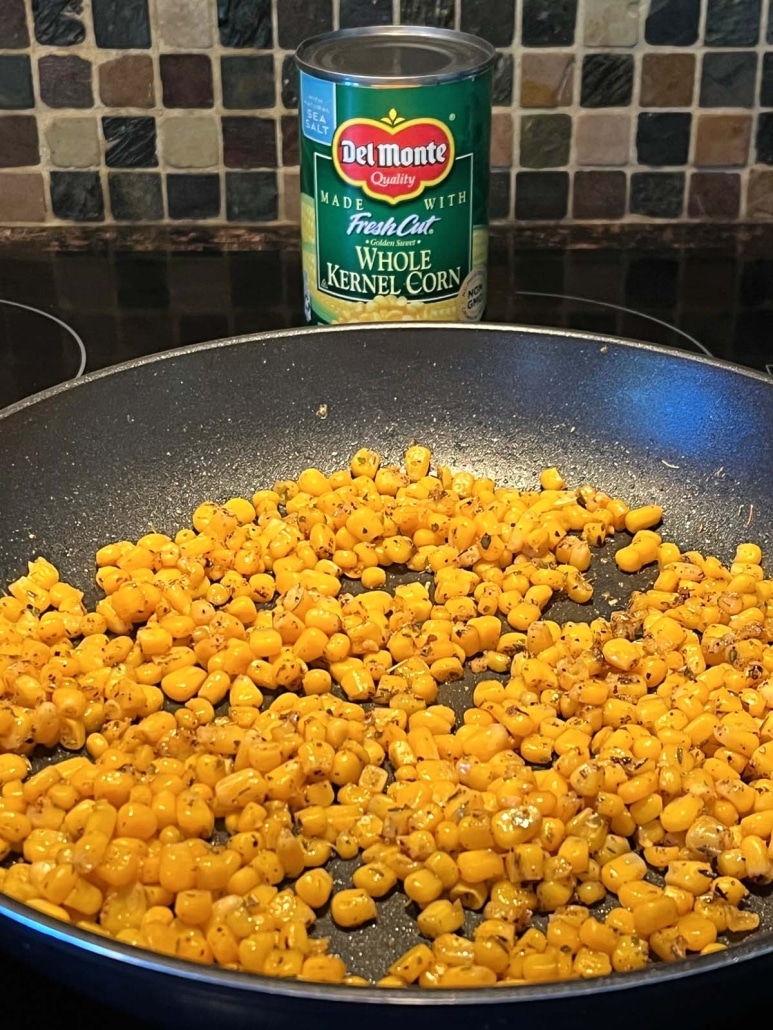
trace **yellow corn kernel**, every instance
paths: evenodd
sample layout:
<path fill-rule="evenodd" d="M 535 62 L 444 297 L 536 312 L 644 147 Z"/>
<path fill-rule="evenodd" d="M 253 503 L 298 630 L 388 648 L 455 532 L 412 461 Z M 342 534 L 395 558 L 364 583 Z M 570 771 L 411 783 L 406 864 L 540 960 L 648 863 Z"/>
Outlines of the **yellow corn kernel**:
<path fill-rule="evenodd" d="M 629 972 L 642 969 L 649 963 L 649 957 L 647 943 L 639 937 L 629 934 L 623 934 L 619 938 L 611 957 L 613 969 L 617 972 Z"/>
<path fill-rule="evenodd" d="M 630 534 L 635 534 L 641 530 L 649 529 L 657 524 L 662 520 L 663 514 L 663 510 L 661 506 L 652 504 L 629 510 L 625 517 L 624 522 L 625 528 Z"/>
<path fill-rule="evenodd" d="M 648 940 L 650 950 L 656 957 L 666 962 L 674 962 L 686 957 L 687 951 L 684 941 L 677 926 L 670 926 L 663 929 L 655 931 Z"/>
<path fill-rule="evenodd" d="M 540 474 L 539 478 L 542 489 L 548 491 L 559 491 L 564 489 L 566 483 L 557 467 L 552 466 L 544 469 Z"/>
<path fill-rule="evenodd" d="M 352 457 L 350 463 L 350 467 L 352 475 L 357 476 L 363 476 L 374 479 L 378 472 L 381 462 L 381 457 L 377 452 L 364 448 L 360 448 Z"/>
<path fill-rule="evenodd" d="M 632 880 L 627 883 L 621 884 L 617 896 L 618 901 L 632 912 L 635 907 L 646 901 L 652 901 L 663 896 L 663 888 L 653 884 L 649 884 L 642 880 Z"/>
<path fill-rule="evenodd" d="M 333 895 L 330 904 L 331 916 L 336 924 L 345 928 L 354 928 L 376 919 L 377 913 L 375 902 L 365 891 L 359 888 L 341 890 Z"/>
<path fill-rule="evenodd" d="M 64 922 L 71 922 L 70 916 L 66 909 L 45 899 L 39 898 L 31 898 L 25 902 L 32 908 L 46 915 Z"/>
<path fill-rule="evenodd" d="M 579 940 L 585 947 L 595 951 L 600 951 L 612 956 L 619 943 L 620 939 L 619 934 L 609 926 L 592 917 L 585 920 L 579 928 Z"/>
<path fill-rule="evenodd" d="M 479 849 L 462 852 L 458 855 L 457 862 L 462 879 L 471 884 L 476 884 L 488 880 L 501 878 L 504 874 L 504 862 L 502 856 L 489 849 Z"/>
<path fill-rule="evenodd" d="M 420 445 L 413 445 L 407 449 L 404 457 L 404 461 L 406 472 L 411 483 L 416 483 L 427 475 L 429 469 L 431 454 L 428 448 Z"/>
<path fill-rule="evenodd" d="M 659 817 L 662 825 L 668 832 L 680 832 L 688 830 L 701 814 L 703 807 L 703 801 L 694 795 L 688 795 L 669 802 L 663 809 Z"/>
<path fill-rule="evenodd" d="M 442 893 L 444 888 L 442 880 L 430 870 L 425 868 L 411 873 L 406 877 L 403 883 L 403 889 L 408 897 L 422 907 L 426 907 L 431 902 L 437 899 Z"/>
<path fill-rule="evenodd" d="M 607 890 L 619 894 L 622 885 L 636 881 L 642 881 L 647 871 L 647 864 L 640 856 L 633 852 L 628 852 L 617 857 L 604 864 L 601 869 L 601 880 Z"/>
<path fill-rule="evenodd" d="M 439 985 L 448 988 L 465 988 L 491 986 L 495 984 L 497 980 L 496 972 L 484 966 L 473 964 L 468 966 L 457 966 L 446 969 L 440 976 Z"/>
<path fill-rule="evenodd" d="M 301 971 L 298 975 L 299 980 L 324 983 L 343 983 L 346 978 L 346 966 L 342 959 L 333 955 L 317 955 L 307 957 L 304 961 Z"/>
<path fill-rule="evenodd" d="M 626 805 L 630 805 L 647 797 L 655 791 L 658 785 L 658 773 L 654 771 L 639 774 L 619 786 L 618 793 Z"/>
<path fill-rule="evenodd" d="M 185 891 L 181 891 L 176 895 L 174 911 L 178 919 L 187 925 L 197 925 L 202 926 L 210 919 L 213 909 L 212 895 L 210 891 L 199 889 L 191 889 Z"/>
<path fill-rule="evenodd" d="M 581 948 L 574 960 L 573 967 L 573 973 L 582 978 L 589 978 L 607 975 L 612 971 L 611 957 L 601 951 L 593 951 L 586 948 Z"/>
<path fill-rule="evenodd" d="M 363 571 L 361 578 L 362 585 L 369 590 L 375 590 L 384 586 L 386 582 L 386 572 L 378 566 L 367 568 Z"/>
<path fill-rule="evenodd" d="M 633 912 L 623 908 L 613 908 L 609 913 L 605 921 L 606 924 L 622 934 L 635 934 Z"/>
<path fill-rule="evenodd" d="M 684 940 L 687 951 L 702 952 L 706 948 L 714 944 L 717 937 L 717 928 L 714 922 L 707 918 L 696 913 L 689 913 L 682 916 L 677 923 L 677 929 Z"/>
<path fill-rule="evenodd" d="M 629 671 L 640 658 L 640 651 L 636 644 L 623 638 L 616 638 L 606 642 L 601 649 L 606 661 L 615 668 L 625 672 Z"/>
<path fill-rule="evenodd" d="M 382 862 L 368 862 L 355 871 L 352 877 L 352 881 L 356 887 L 366 892 L 370 897 L 381 898 L 391 891 L 397 883 L 397 875 L 391 868 Z"/>
<path fill-rule="evenodd" d="M 8 754 L 2 754 L 0 757 L 0 786 L 18 780 L 23 780 L 27 775 L 30 769 L 30 763 L 28 759 L 20 755 Z"/>
<path fill-rule="evenodd" d="M 704 894 L 709 890 L 713 877 L 711 866 L 707 863 L 696 861 L 677 860 L 669 863 L 665 877 L 665 881 L 667 885 L 678 887 L 689 892 L 694 895 Z"/>
<path fill-rule="evenodd" d="M 646 901 L 634 908 L 633 913 L 633 920 L 635 932 L 639 937 L 648 938 L 655 932 L 675 925 L 679 917 L 677 904 L 673 899 L 664 895 L 651 901 Z"/>
<path fill-rule="evenodd" d="M 630 545 L 618 549 L 615 555 L 615 561 L 622 572 L 633 573 L 640 571 L 644 564 L 642 556 L 638 549 Z"/>
<path fill-rule="evenodd" d="M 416 982 L 423 973 L 430 969 L 434 962 L 434 956 L 432 951 L 426 944 L 418 944 L 406 952 L 389 967 L 389 974 L 408 984 Z"/>
<path fill-rule="evenodd" d="M 420 933 L 428 938 L 435 939 L 445 934 L 452 934 L 464 924 L 464 912 L 462 904 L 458 899 L 453 901 L 445 899 L 439 899 L 428 904 L 418 915 L 417 922 Z"/>
<path fill-rule="evenodd" d="M 164 676 L 161 681 L 161 688 L 166 695 L 174 701 L 182 703 L 186 702 L 196 695 L 207 678 L 207 670 L 192 665 L 177 669 Z"/>

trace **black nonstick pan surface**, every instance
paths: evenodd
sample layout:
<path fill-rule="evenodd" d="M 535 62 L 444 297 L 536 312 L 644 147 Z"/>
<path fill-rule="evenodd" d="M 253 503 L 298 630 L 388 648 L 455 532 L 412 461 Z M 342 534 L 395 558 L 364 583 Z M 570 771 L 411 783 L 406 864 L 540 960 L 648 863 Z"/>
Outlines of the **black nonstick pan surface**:
<path fill-rule="evenodd" d="M 753 539 L 769 552 L 773 535 L 773 379 L 715 361 L 587 334 L 490 326 L 406 325 L 297 330 L 219 341 L 135 361 L 40 394 L 0 413 L 0 581 L 9 582 L 39 553 L 56 563 L 63 577 L 83 588 L 93 583 L 93 554 L 105 541 L 185 526 L 198 502 L 252 492 L 313 465 L 329 470 L 346 463 L 355 449 L 367 445 L 395 462 L 415 439 L 430 447 L 437 461 L 515 486 L 533 486 L 543 466 L 558 465 L 571 486 L 589 482 L 636 503 L 658 502 L 666 509 L 664 533 L 679 544 L 730 559 L 738 542 Z M 164 958 L 69 928 L 0 896 L 0 946 L 60 980 L 146 1019 L 180 1026 L 323 1027 L 364 1019 L 370 1027 L 422 1026 L 437 1017 L 447 1027 L 543 1026 L 548 1019 L 582 1023 L 620 1017 L 635 1027 L 678 1012 L 680 1026 L 712 1025 L 738 1011 L 773 971 L 773 902 L 760 894 L 753 903 L 762 916 L 762 929 L 724 953 L 602 980 L 465 992 L 330 987 L 266 979 Z M 395 894 L 382 905 L 377 924 L 351 933 L 333 930 L 332 950 L 340 951 L 354 971 L 376 977 L 414 941 L 415 924 L 402 896 Z M 594 563 L 596 599 L 582 610 L 556 604 L 552 617 L 589 618 L 606 613 L 643 579 L 621 581 L 608 548 Z M 470 683 L 446 687 L 440 700 L 463 709 Z M 335 869 L 343 883 L 350 868 Z"/>

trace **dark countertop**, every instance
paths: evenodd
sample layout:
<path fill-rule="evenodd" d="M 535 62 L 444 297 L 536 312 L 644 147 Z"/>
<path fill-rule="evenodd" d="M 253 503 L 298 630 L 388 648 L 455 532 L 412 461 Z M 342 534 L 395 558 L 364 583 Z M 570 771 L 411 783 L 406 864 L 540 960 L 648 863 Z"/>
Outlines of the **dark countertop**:
<path fill-rule="evenodd" d="M 611 334 L 705 352 L 764 371 L 773 358 L 773 236 L 730 237 L 715 247 L 674 247 L 666 237 L 619 237 L 590 247 L 588 238 L 537 248 L 531 235 L 499 231 L 492 236 L 487 321 L 546 325 Z M 224 250 L 198 237 L 185 237 L 189 249 L 181 251 L 125 251 L 112 240 L 99 239 L 90 249 L 60 250 L 43 247 L 40 240 L 0 246 L 0 298 L 47 310 L 72 326 L 84 341 L 89 371 L 157 351 L 220 337 L 303 324 L 300 257 L 294 236 L 262 238 L 263 250 Z M 69 334 L 37 315 L 0 305 L 0 405 L 75 374 L 78 352 Z"/>
<path fill-rule="evenodd" d="M 706 353 L 763 371 L 773 371 L 773 235 L 755 230 L 702 238 L 666 231 L 655 237 L 652 232 L 545 234 L 542 247 L 536 232 L 498 231 L 492 235 L 488 321 L 559 326 L 633 338 Z M 303 324 L 300 259 L 294 233 L 256 237 L 238 233 L 229 239 L 197 233 L 131 238 L 141 250 L 126 251 L 128 236 L 71 234 L 68 241 L 36 233 L 0 233 L 0 298 L 47 311 L 70 324 L 83 339 L 90 371 L 146 354 L 209 339 Z M 76 373 L 80 354 L 70 334 L 37 315 L 0 305 L 0 406 Z M 95 1003 L 84 1001 L 76 990 L 63 990 L 8 955 L 2 959 L 6 1025 L 121 1029 L 141 1025 Z M 735 1016 L 743 1017 L 744 1003 L 736 999 Z M 686 1012 L 673 1015 L 685 1027 Z"/>

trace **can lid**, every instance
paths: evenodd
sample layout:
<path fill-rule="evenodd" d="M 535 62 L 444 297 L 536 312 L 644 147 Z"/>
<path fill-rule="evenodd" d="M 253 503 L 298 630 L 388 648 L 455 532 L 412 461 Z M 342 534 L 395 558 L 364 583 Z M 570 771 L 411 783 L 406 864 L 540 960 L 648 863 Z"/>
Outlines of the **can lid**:
<path fill-rule="evenodd" d="M 496 50 L 488 42 L 466 33 L 428 27 L 404 26 L 378 26 L 359 29 L 340 30 L 312 37 L 302 42 L 296 53 L 296 63 L 302 71 L 333 81 L 382 85 L 429 85 L 477 75 L 492 66 L 496 58 Z"/>

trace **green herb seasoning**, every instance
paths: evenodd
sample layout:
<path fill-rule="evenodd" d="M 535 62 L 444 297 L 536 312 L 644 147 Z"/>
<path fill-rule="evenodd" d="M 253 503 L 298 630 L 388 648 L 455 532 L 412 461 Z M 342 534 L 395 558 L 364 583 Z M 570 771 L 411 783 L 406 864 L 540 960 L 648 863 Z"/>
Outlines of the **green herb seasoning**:
<path fill-rule="evenodd" d="M 486 304 L 487 222 L 493 47 L 474 36 L 444 30 L 410 27 L 387 27 L 330 33 L 304 42 L 295 56 L 300 72 L 301 189 L 304 296 L 307 321 L 319 323 L 401 320 L 480 320 Z"/>

